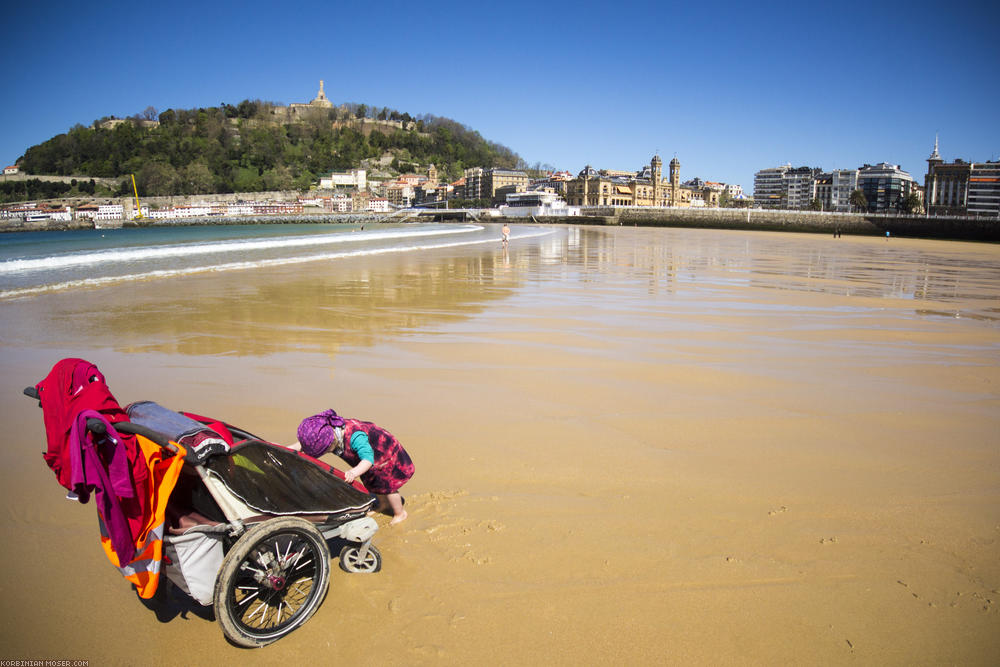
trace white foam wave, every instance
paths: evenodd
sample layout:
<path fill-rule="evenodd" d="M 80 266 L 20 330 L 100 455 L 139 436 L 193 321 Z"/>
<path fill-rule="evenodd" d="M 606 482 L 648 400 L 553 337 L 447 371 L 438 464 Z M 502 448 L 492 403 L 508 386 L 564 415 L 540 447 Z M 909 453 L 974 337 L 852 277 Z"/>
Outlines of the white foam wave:
<path fill-rule="evenodd" d="M 287 237 L 172 244 L 92 251 L 38 258 L 9 260 L 0 263 L 0 274 L 29 274 L 34 272 L 93 266 L 110 263 L 126 263 L 183 257 L 187 258 L 210 254 L 243 253 L 255 251 L 314 247 L 326 245 L 381 240 L 463 234 L 482 230 L 482 226 L 467 225 L 440 229 L 409 229 L 394 231 L 372 231 L 356 233 L 341 233 Z"/>
<path fill-rule="evenodd" d="M 496 238 L 491 238 L 472 241 L 458 241 L 434 244 L 397 246 L 382 248 L 371 248 L 303 256 L 265 259 L 250 261 L 225 263 L 212 266 L 202 266 L 151 271 L 126 275 L 108 276 L 67 281 L 54 284 L 0 291 L 0 299 L 14 299 L 34 296 L 45 293 L 75 289 L 100 287 L 118 283 L 174 277 L 204 273 L 226 272 L 296 264 L 318 261 L 387 254 L 485 244 L 496 244 Z M 531 238 L 555 234 L 556 230 L 541 230 L 511 235 L 511 240 Z"/>

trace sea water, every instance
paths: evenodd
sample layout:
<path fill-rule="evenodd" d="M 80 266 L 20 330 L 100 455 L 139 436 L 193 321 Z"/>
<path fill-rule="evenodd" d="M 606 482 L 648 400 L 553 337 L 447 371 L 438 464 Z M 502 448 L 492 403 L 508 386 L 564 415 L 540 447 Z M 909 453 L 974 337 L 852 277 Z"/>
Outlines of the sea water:
<path fill-rule="evenodd" d="M 59 232 L 19 232 L 0 235 L 0 300 L 117 282 L 157 279 L 200 272 L 248 270 L 276 265 L 309 262 L 375 254 L 412 252 L 426 249 L 499 242 L 497 233 L 490 225 L 468 224 L 280 224 L 165 226 L 111 230 L 82 230 Z M 536 230 L 521 230 L 524 237 L 541 233 Z"/>

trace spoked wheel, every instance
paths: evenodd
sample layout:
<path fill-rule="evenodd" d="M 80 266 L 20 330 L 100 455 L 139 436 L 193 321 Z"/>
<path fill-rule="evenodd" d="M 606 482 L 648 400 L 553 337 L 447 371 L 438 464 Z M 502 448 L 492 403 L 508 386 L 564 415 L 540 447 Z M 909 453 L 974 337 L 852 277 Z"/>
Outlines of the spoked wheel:
<path fill-rule="evenodd" d="M 356 546 L 349 545 L 342 548 L 339 556 L 341 569 L 347 572 L 354 573 L 372 573 L 380 571 L 382 562 L 382 558 L 380 553 L 376 547 L 369 545 L 366 553 L 362 558 L 361 553 L 360 545 Z"/>
<path fill-rule="evenodd" d="M 246 647 L 260 647 L 275 641 L 289 633 L 309 619 L 322 603 L 328 589 L 330 569 L 330 553 L 323 536 L 310 522 L 295 516 L 273 519 L 252 528 L 235 543 L 223 561 L 215 587 L 215 613 L 225 635 L 236 644 Z"/>

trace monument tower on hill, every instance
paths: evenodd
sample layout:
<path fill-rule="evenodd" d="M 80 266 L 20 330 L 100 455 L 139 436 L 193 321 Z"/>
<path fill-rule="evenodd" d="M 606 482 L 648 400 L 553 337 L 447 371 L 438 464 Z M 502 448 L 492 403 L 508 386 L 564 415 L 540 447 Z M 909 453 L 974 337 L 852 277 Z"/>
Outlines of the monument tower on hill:
<path fill-rule="evenodd" d="M 332 108 L 333 106 L 332 102 L 325 96 L 324 87 L 324 81 L 321 79 L 319 83 L 319 90 L 317 96 L 309 103 L 313 106 Z"/>

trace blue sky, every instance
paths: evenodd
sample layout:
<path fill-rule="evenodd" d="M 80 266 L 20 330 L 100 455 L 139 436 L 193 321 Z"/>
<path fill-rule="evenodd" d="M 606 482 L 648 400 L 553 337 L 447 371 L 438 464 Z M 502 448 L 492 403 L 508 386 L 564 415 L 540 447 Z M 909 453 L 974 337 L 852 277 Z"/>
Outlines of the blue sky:
<path fill-rule="evenodd" d="M 750 191 L 756 170 L 785 163 L 843 169 L 883 161 L 899 164 L 921 182 L 936 133 L 944 159 L 1000 160 L 1000 2 L 941 2 L 737 3 L 605 2 L 407 3 L 308 2 L 16 3 L 5 9 L 5 62 L 0 71 L 4 102 L 0 107 L 0 162 L 11 165 L 29 146 L 106 115 L 127 116 L 146 109 L 192 108 L 257 99 L 286 103 L 310 101 L 324 78 L 326 94 L 334 103 L 353 102 L 451 118 L 514 150 L 530 164 L 541 162 L 576 173 L 588 163 L 598 168 L 640 169 L 655 153 L 681 161 L 681 177 L 739 183 Z"/>

